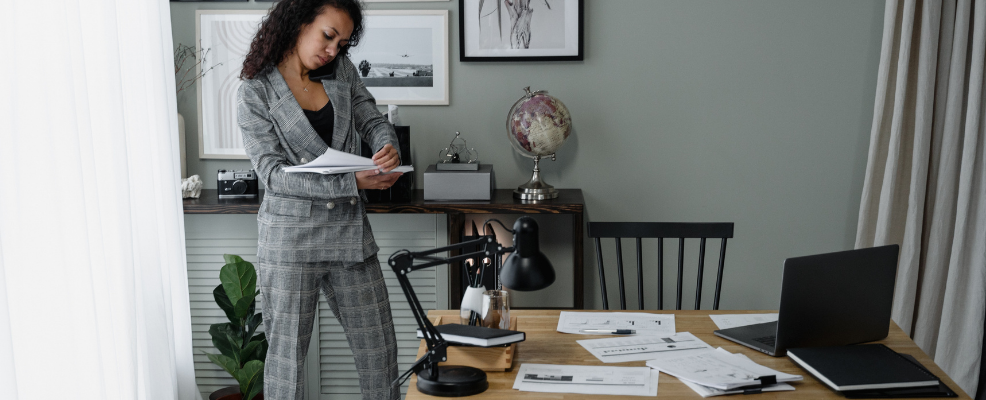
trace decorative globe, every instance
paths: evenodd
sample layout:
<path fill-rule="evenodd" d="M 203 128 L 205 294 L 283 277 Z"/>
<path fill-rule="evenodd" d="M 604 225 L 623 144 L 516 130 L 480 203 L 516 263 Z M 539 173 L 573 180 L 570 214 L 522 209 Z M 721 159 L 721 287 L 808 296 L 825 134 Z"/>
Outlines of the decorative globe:
<path fill-rule="evenodd" d="M 539 162 L 542 157 L 550 156 L 554 160 L 556 151 L 570 135 L 572 122 L 569 111 L 561 101 L 544 91 L 531 92 L 529 87 L 526 87 L 524 96 L 513 105 L 508 115 L 507 124 L 507 132 L 509 141 L 520 154 L 534 159 L 533 177 L 514 191 L 514 197 L 523 200 L 537 201 L 558 198 L 558 191 L 543 181 L 540 175 Z"/>
<path fill-rule="evenodd" d="M 510 110 L 507 121 L 507 130 L 509 141 L 519 153 L 531 158 L 549 156 L 553 156 L 556 151 L 570 135 L 572 122 L 568 109 L 561 101 L 542 90 L 532 93 L 527 86 L 525 96 L 516 102 Z"/>

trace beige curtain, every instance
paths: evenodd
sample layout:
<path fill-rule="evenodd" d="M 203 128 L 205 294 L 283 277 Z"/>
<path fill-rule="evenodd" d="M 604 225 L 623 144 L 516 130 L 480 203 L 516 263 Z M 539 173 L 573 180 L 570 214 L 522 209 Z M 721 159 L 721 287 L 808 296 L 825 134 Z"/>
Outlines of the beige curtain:
<path fill-rule="evenodd" d="M 986 289 L 986 172 L 984 162 L 986 114 L 984 96 L 984 52 L 986 48 L 986 0 L 886 0 L 884 34 L 869 153 L 858 224 L 856 248 L 895 243 L 902 245 L 892 317 L 968 394 L 975 396 L 982 354 Z"/>

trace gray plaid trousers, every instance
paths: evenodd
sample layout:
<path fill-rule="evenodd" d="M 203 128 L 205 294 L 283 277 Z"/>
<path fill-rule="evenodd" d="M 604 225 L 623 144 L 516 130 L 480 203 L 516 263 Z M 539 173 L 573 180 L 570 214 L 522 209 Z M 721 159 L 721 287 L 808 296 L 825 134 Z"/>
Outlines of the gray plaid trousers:
<path fill-rule="evenodd" d="M 331 309 L 342 326 L 354 356 L 363 399 L 395 400 L 400 398 L 400 387 L 392 384 L 398 376 L 396 339 L 387 289 L 378 258 L 374 255 L 360 263 L 329 262 L 295 263 L 258 261 L 258 284 L 264 297 L 262 308 L 265 330 L 270 345 L 265 364 L 264 379 L 264 395 L 266 400 L 302 400 L 304 396 L 304 361 L 311 338 L 320 289 L 325 296 Z"/>

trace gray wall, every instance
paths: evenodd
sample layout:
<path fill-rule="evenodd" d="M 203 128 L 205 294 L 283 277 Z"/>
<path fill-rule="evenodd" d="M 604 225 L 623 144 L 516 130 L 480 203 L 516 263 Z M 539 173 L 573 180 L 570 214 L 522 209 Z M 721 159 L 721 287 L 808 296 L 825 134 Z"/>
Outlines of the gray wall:
<path fill-rule="evenodd" d="M 588 221 L 735 221 L 737 237 L 728 244 L 723 309 L 775 309 L 779 295 L 781 262 L 785 257 L 852 248 L 868 144 L 881 37 L 883 0 L 754 0 L 728 1 L 586 0 L 585 62 L 528 63 L 462 63 L 458 61 L 458 2 L 370 3 L 369 9 L 450 9 L 450 106 L 402 106 L 402 120 L 411 127 L 417 177 L 458 130 L 480 151 L 482 161 L 495 165 L 498 188 L 514 188 L 529 177 L 532 163 L 515 154 L 503 136 L 507 109 L 521 96 L 523 86 L 548 90 L 566 104 L 574 117 L 574 134 L 558 153 L 558 161 L 541 164 L 547 182 L 561 188 L 580 188 L 585 192 Z M 247 161 L 197 160 L 195 91 L 179 97 L 179 110 L 188 122 L 189 173 L 203 176 L 208 189 L 216 186 L 212 178 L 218 168 L 250 168 Z M 194 9 L 267 8 L 271 3 L 171 3 L 174 42 L 194 43 Z M 592 243 L 586 242 L 586 286 L 589 305 L 600 305 Z M 543 235 L 567 225 L 541 227 Z"/>

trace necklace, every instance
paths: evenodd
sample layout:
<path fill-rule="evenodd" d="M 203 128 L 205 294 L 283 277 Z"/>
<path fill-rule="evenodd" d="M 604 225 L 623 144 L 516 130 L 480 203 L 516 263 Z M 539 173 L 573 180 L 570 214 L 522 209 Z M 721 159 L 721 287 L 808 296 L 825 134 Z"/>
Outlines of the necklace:
<path fill-rule="evenodd" d="M 308 91 L 307 87 L 310 82 L 310 80 L 306 80 L 305 86 L 303 87 L 303 91 L 305 92 L 309 92 Z M 303 77 L 302 79 L 304 79 Z"/>

